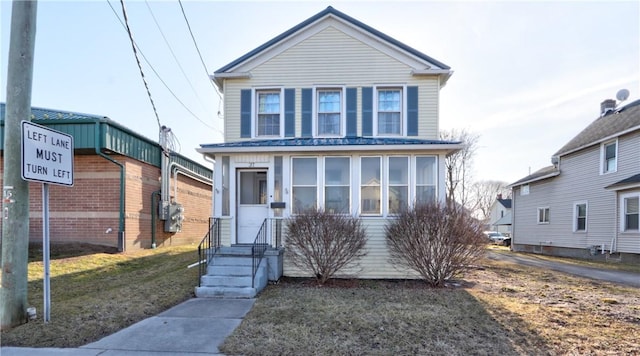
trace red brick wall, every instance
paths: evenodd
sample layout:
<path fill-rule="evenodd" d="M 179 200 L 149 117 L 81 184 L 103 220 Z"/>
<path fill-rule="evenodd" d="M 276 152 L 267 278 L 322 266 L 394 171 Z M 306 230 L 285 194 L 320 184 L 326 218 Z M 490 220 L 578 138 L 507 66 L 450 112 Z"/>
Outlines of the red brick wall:
<path fill-rule="evenodd" d="M 118 247 L 119 213 L 120 167 L 100 156 L 76 154 L 74 158 L 74 187 L 50 185 L 49 193 L 50 237 L 52 242 L 84 242 Z M 125 164 L 126 175 L 125 180 L 125 245 L 127 250 L 151 247 L 151 193 L 160 189 L 160 168 L 123 156 L 113 156 L 114 159 Z M 191 244 L 199 242 L 206 232 L 211 209 L 211 186 L 179 175 L 177 201 L 185 207 L 185 218 L 182 231 L 177 233 L 164 233 L 164 221 L 157 219 L 156 224 L 156 246 Z M 42 241 L 42 183 L 30 183 L 30 241 Z M 0 186 L 2 182 L 3 161 L 0 157 Z M 172 196 L 174 184 L 172 180 L 171 191 Z"/>

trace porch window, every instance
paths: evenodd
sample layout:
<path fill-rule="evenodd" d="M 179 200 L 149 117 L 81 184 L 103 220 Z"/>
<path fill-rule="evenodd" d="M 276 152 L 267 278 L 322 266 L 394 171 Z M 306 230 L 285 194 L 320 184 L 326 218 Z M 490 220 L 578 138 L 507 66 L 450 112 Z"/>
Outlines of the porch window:
<path fill-rule="evenodd" d="M 324 199 L 324 208 L 326 212 L 333 213 L 350 213 L 350 170 L 351 166 L 349 157 L 325 157 L 325 164 Z"/>
<path fill-rule="evenodd" d="M 341 129 L 342 95 L 340 89 L 324 89 L 317 91 L 317 101 L 318 105 L 317 110 L 317 136 L 337 136 L 341 134 Z"/>
<path fill-rule="evenodd" d="M 257 115 L 256 136 L 280 136 L 280 116 L 281 108 L 280 91 L 266 90 L 256 92 L 257 100 L 257 109 L 256 111 Z"/>
<path fill-rule="evenodd" d="M 377 90 L 377 129 L 378 135 L 402 135 L 402 90 L 399 88 L 381 88 Z"/>
<path fill-rule="evenodd" d="M 426 204 L 435 202 L 436 198 L 436 157 L 416 157 L 416 204 Z"/>
<path fill-rule="evenodd" d="M 587 202 L 574 203 L 574 232 L 582 232 L 586 231 L 587 213 Z"/>
<path fill-rule="evenodd" d="M 639 224 L 639 205 L 640 197 L 636 195 L 637 196 L 632 196 L 623 198 L 624 217 L 624 231 L 637 231 L 640 229 Z"/>
<path fill-rule="evenodd" d="M 292 158 L 292 207 L 294 213 L 300 213 L 308 210 L 317 208 L 317 160 L 314 156 L 313 158 Z"/>
<path fill-rule="evenodd" d="M 408 207 L 408 169 L 409 157 L 389 157 L 388 172 L 388 201 L 389 205 L 388 210 L 389 214 L 397 214 Z"/>
<path fill-rule="evenodd" d="M 361 169 L 360 176 L 360 184 L 361 214 L 365 215 L 374 214 L 378 215 L 381 214 L 381 157 L 361 157 L 360 168 Z"/>

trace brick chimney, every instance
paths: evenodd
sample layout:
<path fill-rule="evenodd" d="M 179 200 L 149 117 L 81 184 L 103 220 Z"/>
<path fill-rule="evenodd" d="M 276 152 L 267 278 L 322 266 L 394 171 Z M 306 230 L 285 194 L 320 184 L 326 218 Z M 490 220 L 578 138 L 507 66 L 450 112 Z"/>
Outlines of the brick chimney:
<path fill-rule="evenodd" d="M 601 116 L 605 116 L 606 115 L 614 110 L 615 110 L 616 105 L 616 101 L 612 99 L 605 99 L 600 105 L 600 112 Z"/>

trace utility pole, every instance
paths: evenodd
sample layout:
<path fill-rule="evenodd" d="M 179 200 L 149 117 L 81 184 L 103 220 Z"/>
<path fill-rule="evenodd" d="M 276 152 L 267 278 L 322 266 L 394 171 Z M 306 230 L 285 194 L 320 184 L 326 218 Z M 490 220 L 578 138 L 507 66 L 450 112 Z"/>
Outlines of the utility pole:
<path fill-rule="evenodd" d="M 7 79 L 7 95 L 4 128 L 4 153 L 2 231 L 2 279 L 0 289 L 0 329 L 4 330 L 24 323 L 27 319 L 28 251 L 29 229 L 29 195 L 28 182 L 21 178 L 21 120 L 30 120 L 31 110 L 31 97 L 36 25 L 37 1 L 29 1 L 13 0 L 12 10 Z"/>

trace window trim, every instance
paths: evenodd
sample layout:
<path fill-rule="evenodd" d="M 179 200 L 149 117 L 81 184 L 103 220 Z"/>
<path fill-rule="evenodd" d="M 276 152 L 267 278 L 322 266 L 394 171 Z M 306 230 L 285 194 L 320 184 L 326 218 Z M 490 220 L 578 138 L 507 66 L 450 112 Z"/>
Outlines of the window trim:
<path fill-rule="evenodd" d="M 600 147 L 600 173 L 601 175 L 613 173 L 617 172 L 617 165 L 619 154 L 619 145 L 617 137 L 616 139 L 610 140 L 602 143 Z M 615 143 L 615 149 L 614 166 L 612 170 L 607 170 L 606 151 L 606 147 L 611 145 Z"/>
<path fill-rule="evenodd" d="M 543 207 L 538 207 L 537 210 L 536 218 L 537 224 L 541 225 L 545 225 L 550 224 L 550 209 L 547 205 Z M 546 215 L 543 213 L 542 220 L 541 217 L 540 212 L 542 211 L 544 212 L 546 209 Z M 546 217 L 546 220 L 544 218 Z"/>
<path fill-rule="evenodd" d="M 344 137 L 346 134 L 346 87 L 339 85 L 323 85 L 321 86 L 314 86 L 312 96 L 312 137 Z M 318 119 L 319 111 L 319 93 L 323 91 L 330 91 L 332 90 L 338 90 L 340 93 L 340 119 L 339 128 L 340 132 L 337 134 L 319 134 L 319 117 Z"/>
<path fill-rule="evenodd" d="M 632 230 L 626 229 L 626 212 L 625 199 L 632 198 L 638 198 L 640 204 L 640 191 L 635 191 L 627 193 L 621 194 L 619 196 L 619 224 L 620 232 L 625 233 L 640 233 L 640 225 L 638 229 L 634 229 Z M 640 211 L 639 216 L 640 218 Z"/>
<path fill-rule="evenodd" d="M 588 229 L 588 202 L 586 201 L 578 201 L 573 203 L 573 232 L 578 233 L 586 233 Z M 578 206 L 579 206 L 584 204 L 585 208 L 585 214 L 584 218 L 585 220 L 584 229 L 579 231 L 578 226 L 578 218 L 580 218 L 578 215 Z"/>
<path fill-rule="evenodd" d="M 251 101 L 252 108 L 251 112 L 252 118 L 251 116 L 252 123 L 251 127 L 252 133 L 252 138 L 283 138 L 285 133 L 284 122 L 284 87 L 257 87 L 252 89 L 252 94 Z M 258 106 L 259 101 L 257 96 L 261 93 L 266 93 L 269 92 L 278 93 L 279 97 L 279 135 L 258 135 L 258 119 L 259 117 Z"/>
<path fill-rule="evenodd" d="M 372 125 L 373 137 L 403 137 L 407 136 L 407 110 L 408 112 L 407 103 L 407 85 L 391 84 L 385 84 L 383 85 L 377 85 L 373 87 L 373 92 Z M 400 109 L 400 134 L 380 134 L 378 127 L 379 101 L 378 94 L 380 90 L 384 90 L 387 89 L 399 89 L 401 98 Z"/>

